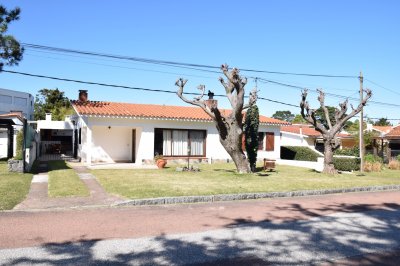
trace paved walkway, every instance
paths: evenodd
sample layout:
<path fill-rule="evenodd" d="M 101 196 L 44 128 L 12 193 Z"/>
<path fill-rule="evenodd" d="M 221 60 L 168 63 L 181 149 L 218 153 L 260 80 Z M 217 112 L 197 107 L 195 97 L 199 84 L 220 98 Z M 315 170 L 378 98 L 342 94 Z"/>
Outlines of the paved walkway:
<path fill-rule="evenodd" d="M 29 193 L 26 199 L 15 207 L 14 210 L 31 210 L 38 209 L 61 208 L 68 208 L 90 206 L 108 206 L 123 201 L 123 199 L 116 196 L 110 195 L 107 193 L 85 166 L 83 166 L 76 164 L 71 164 L 72 167 L 77 173 L 80 178 L 90 191 L 90 197 L 66 197 L 54 198 L 48 197 L 48 169 L 46 161 L 39 164 L 39 174 L 34 175 Z"/>
<path fill-rule="evenodd" d="M 199 265 L 263 265 L 267 264 L 302 265 L 326 263 L 325 265 L 357 265 L 359 261 L 375 262 L 367 265 L 379 264 L 400 249 L 400 191 L 376 192 L 294 198 L 265 199 L 248 201 L 177 205 L 84 209 L 31 212 L 0 212 L 0 228 L 10 228 L 1 232 L 0 251 L 0 262 L 7 264 L 80 265 L 87 264 L 106 265 L 185 265 L 192 263 Z"/>

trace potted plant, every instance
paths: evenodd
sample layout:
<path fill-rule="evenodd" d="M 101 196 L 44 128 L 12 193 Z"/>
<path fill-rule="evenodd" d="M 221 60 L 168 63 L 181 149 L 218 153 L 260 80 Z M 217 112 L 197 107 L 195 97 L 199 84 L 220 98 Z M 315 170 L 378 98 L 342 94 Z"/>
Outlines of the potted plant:
<path fill-rule="evenodd" d="M 158 154 L 154 157 L 154 161 L 155 161 L 157 166 L 159 169 L 164 168 L 167 163 L 167 161 L 168 160 L 164 159 L 163 155 L 158 155 Z"/>

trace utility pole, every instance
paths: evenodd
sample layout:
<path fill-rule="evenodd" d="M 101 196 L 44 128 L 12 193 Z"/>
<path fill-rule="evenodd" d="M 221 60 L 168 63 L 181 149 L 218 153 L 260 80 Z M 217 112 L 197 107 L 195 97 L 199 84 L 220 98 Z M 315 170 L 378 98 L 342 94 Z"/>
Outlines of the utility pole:
<path fill-rule="evenodd" d="M 364 145 L 363 118 L 363 107 L 362 107 L 360 112 L 359 129 L 359 143 L 360 167 L 360 172 L 362 173 L 364 172 L 363 167 L 364 169 Z M 360 102 L 364 101 L 363 100 L 363 75 L 361 71 L 360 73 L 359 79 L 360 81 Z"/>

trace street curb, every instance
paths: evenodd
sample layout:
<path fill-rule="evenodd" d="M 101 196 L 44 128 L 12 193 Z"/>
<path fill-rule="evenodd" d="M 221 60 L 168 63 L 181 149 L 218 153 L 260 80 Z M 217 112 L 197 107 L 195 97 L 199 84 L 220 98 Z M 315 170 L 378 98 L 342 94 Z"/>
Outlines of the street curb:
<path fill-rule="evenodd" d="M 373 186 L 365 187 L 343 188 L 336 189 L 314 190 L 295 191 L 287 192 L 277 192 L 255 193 L 229 194 L 208 195 L 202 196 L 192 196 L 170 197 L 137 199 L 116 203 L 111 206 L 131 206 L 154 205 L 179 204 L 186 203 L 196 203 L 215 202 L 228 201 L 245 200 L 258 199 L 271 198 L 294 197 L 311 196 L 343 193 L 366 192 L 391 191 L 396 190 L 400 190 L 400 185 L 388 185 L 386 186 Z"/>

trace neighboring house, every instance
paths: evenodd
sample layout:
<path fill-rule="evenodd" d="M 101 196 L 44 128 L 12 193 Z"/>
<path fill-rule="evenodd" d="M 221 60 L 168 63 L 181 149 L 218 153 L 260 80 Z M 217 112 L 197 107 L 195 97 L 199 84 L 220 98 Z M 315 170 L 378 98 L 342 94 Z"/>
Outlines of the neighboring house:
<path fill-rule="evenodd" d="M 40 137 L 40 144 L 39 153 L 41 156 L 50 155 L 64 155 L 73 156 L 73 145 L 76 140 L 73 135 L 74 125 L 69 116 L 65 117 L 65 121 L 52 121 L 52 116 L 49 112 L 46 116 L 45 120 L 41 120 L 37 121 L 37 131 Z"/>
<path fill-rule="evenodd" d="M 81 90 L 77 101 L 72 101 L 72 105 L 77 115 L 72 119 L 76 121 L 77 156 L 87 164 L 98 162 L 132 162 L 138 164 L 145 164 L 152 163 L 155 154 L 160 154 L 171 160 L 187 159 L 212 162 L 218 160 L 230 160 L 230 157 L 220 143 L 218 133 L 214 123 L 208 115 L 199 107 L 190 107 L 110 102 L 88 101 L 87 91 Z M 259 130 L 261 138 L 260 149 L 258 153 L 258 158 L 280 159 L 280 126 L 289 123 L 260 115 L 260 125 Z M 228 110 L 221 110 L 222 113 Z"/>
<path fill-rule="evenodd" d="M 31 94 L 23 92 L 5 89 L 0 89 L 0 114 L 15 113 L 22 112 L 22 117 L 28 120 L 33 120 L 34 106 L 34 98 Z"/>
<path fill-rule="evenodd" d="M 316 130 L 311 125 L 305 124 L 295 124 L 287 126 L 281 126 L 281 146 L 302 146 L 310 148 L 318 151 L 322 153 L 324 152 L 324 146 L 323 141 L 322 134 Z M 341 142 L 341 148 L 349 148 L 354 147 L 355 143 L 354 137 L 346 132 L 341 132 L 338 136 Z"/>
<path fill-rule="evenodd" d="M 382 150 L 383 152 L 383 147 L 387 145 L 388 149 L 387 153 L 388 159 L 390 159 L 399 155 L 400 155 L 400 125 L 396 125 L 398 126 L 391 127 L 391 129 L 386 133 L 375 139 L 376 141 L 381 140 Z"/>
<path fill-rule="evenodd" d="M 293 124 L 295 125 L 283 126 L 281 128 L 281 146 L 303 146 L 308 147 L 315 150 L 317 144 L 317 140 L 321 139 L 321 133 L 315 130 L 311 125 L 301 124 Z"/>
<path fill-rule="evenodd" d="M 23 127 L 23 120 L 21 112 L 13 112 L 15 113 L 0 114 L 0 158 L 10 158 L 16 155 L 16 136 Z"/>

